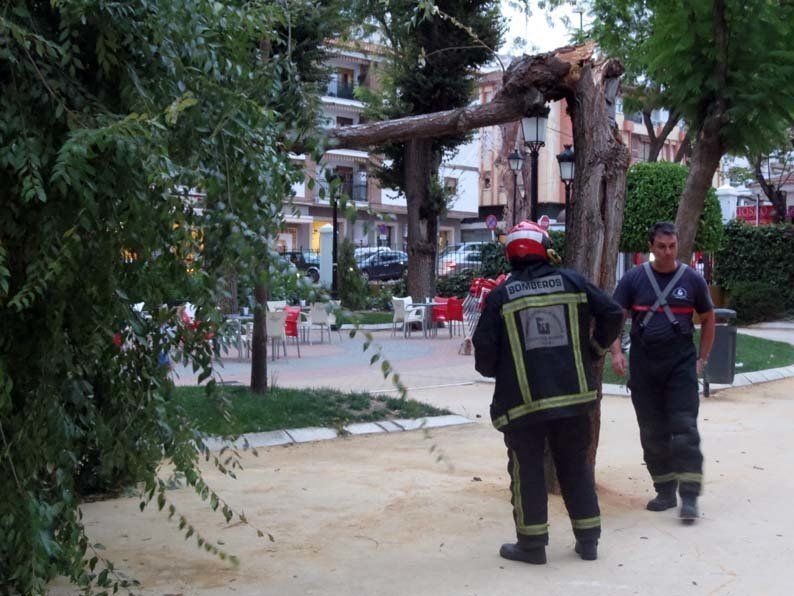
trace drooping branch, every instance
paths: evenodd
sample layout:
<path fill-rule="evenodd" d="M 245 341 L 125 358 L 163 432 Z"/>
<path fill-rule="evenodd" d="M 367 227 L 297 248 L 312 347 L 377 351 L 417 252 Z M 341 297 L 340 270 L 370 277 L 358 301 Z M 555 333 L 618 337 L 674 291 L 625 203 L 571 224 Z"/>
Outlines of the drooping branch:
<path fill-rule="evenodd" d="M 592 58 L 595 46 L 590 42 L 577 46 L 567 46 L 548 53 L 524 57 L 510 65 L 505 75 L 502 88 L 491 102 L 481 105 L 379 122 L 336 128 L 329 131 L 329 146 L 333 148 L 358 148 L 405 141 L 409 139 L 455 135 L 479 128 L 500 124 L 518 119 L 534 106 L 561 99 L 572 94 L 581 73 L 581 65 Z"/>

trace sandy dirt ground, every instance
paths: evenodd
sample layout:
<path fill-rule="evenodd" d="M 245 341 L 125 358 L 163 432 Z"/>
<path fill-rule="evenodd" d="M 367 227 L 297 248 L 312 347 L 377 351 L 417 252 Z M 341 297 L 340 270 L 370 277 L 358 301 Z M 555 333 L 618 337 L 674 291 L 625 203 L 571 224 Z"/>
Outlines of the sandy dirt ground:
<path fill-rule="evenodd" d="M 642 461 L 633 409 L 627 398 L 607 397 L 603 403 L 603 426 L 597 478 L 604 527 L 598 562 L 583 562 L 574 554 L 570 524 L 560 497 L 550 498 L 550 530 L 549 565 L 537 567 L 503 560 L 497 555 L 500 544 L 514 537 L 509 500 L 505 450 L 500 435 L 481 417 L 477 424 L 434 430 L 427 436 L 422 431 L 358 437 L 260 450 L 259 457 L 245 456 L 246 470 L 233 481 L 208 468 L 207 480 L 255 525 L 272 534 L 276 542 L 260 539 L 250 527 L 226 524 L 187 489 L 170 490 L 169 497 L 199 530 L 242 561 L 236 568 L 197 549 L 193 538 L 186 542 L 162 513 L 138 510 L 138 499 L 130 498 L 88 504 L 83 508 L 90 538 L 103 543 L 118 568 L 142 581 L 143 594 L 391 595 L 642 594 L 790 594 L 794 571 L 794 532 L 792 454 L 794 450 L 794 379 L 727 391 L 702 403 L 701 415 L 706 481 L 699 523 L 692 527 L 681 526 L 674 511 L 653 513 L 643 510 L 652 488 Z M 476 416 L 485 412 L 491 386 L 478 384 L 419 392 L 415 397 Z M 74 593 L 61 583 L 53 586 L 52 594 Z M 439 451 L 452 466 L 435 461 Z"/>

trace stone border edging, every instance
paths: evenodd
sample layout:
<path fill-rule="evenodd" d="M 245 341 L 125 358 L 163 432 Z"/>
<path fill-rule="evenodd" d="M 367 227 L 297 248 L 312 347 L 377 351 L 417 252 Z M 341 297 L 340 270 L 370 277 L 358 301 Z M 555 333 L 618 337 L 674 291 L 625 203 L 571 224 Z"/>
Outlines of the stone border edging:
<path fill-rule="evenodd" d="M 735 373 L 733 384 L 722 384 L 710 383 L 710 389 L 713 391 L 746 386 L 759 383 L 770 382 L 794 377 L 794 364 L 789 366 L 750 372 L 746 373 Z M 608 384 L 606 383 L 602 385 L 602 394 L 607 395 L 620 396 L 625 397 L 631 395 L 626 385 L 614 384 Z M 495 380 L 485 377 L 481 377 L 477 382 L 493 384 Z M 699 388 L 702 393 L 702 380 L 699 380 Z"/>
<path fill-rule="evenodd" d="M 323 427 L 306 427 L 308 428 L 290 429 L 243 434 L 236 441 L 225 441 L 219 437 L 207 437 L 203 443 L 211 450 L 216 451 L 228 446 L 238 449 L 243 449 L 247 440 L 248 447 L 253 448 L 295 444 L 333 439 L 337 438 L 341 435 L 334 429 Z M 415 419 L 401 419 L 372 422 L 354 423 L 344 426 L 342 436 L 356 436 L 381 433 L 393 433 L 417 430 L 424 428 L 435 428 L 476 423 L 475 421 L 463 416 L 453 414 Z"/>

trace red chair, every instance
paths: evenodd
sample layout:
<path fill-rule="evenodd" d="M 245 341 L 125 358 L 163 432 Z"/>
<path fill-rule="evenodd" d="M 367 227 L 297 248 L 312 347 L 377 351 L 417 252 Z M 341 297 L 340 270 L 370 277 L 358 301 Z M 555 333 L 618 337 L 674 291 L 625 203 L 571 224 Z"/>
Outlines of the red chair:
<path fill-rule="evenodd" d="M 437 296 L 432 300 L 439 305 L 437 306 L 432 306 L 432 321 L 434 334 L 437 334 L 438 323 L 446 323 L 447 319 L 447 306 L 448 298 Z"/>
<path fill-rule="evenodd" d="M 452 297 L 448 299 L 446 307 L 446 320 L 448 324 L 451 338 L 453 337 L 453 328 L 459 324 L 461 332 L 463 336 L 464 322 L 463 305 L 460 299 Z"/>
<path fill-rule="evenodd" d="M 289 338 L 291 337 L 295 339 L 298 355 L 300 359 L 299 323 L 301 312 L 300 307 L 289 307 L 289 306 L 284 309 L 287 314 L 285 322 L 285 336 Z"/>

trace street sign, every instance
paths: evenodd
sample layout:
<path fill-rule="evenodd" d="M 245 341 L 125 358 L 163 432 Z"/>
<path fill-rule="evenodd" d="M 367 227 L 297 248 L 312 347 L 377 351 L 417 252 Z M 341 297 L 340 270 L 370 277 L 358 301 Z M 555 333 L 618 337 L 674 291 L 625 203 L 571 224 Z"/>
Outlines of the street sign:
<path fill-rule="evenodd" d="M 494 230 L 497 228 L 498 224 L 498 220 L 496 216 L 492 214 L 491 214 L 486 217 L 486 225 L 489 230 Z"/>
<path fill-rule="evenodd" d="M 547 215 L 543 215 L 538 219 L 538 224 L 542 229 L 546 230 L 550 227 L 550 223 L 551 223 L 550 219 Z"/>

